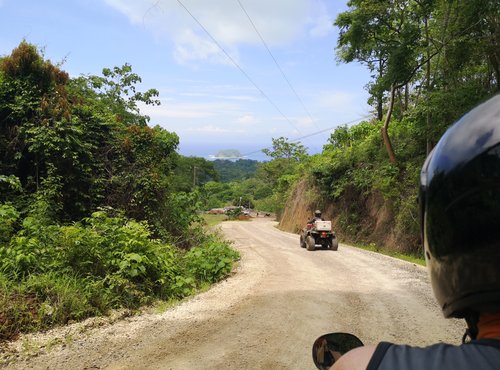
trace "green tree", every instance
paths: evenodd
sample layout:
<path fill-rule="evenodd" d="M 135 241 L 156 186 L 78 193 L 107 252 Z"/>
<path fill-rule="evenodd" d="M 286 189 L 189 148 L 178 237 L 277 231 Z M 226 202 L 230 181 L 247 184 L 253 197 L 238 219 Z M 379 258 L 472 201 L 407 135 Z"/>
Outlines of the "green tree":
<path fill-rule="evenodd" d="M 91 207 L 93 195 L 93 173 L 98 172 L 94 156 L 96 149 L 95 143 L 90 139 L 93 134 L 86 126 L 86 122 L 72 112 L 73 101 L 76 97 L 70 94 L 67 89 L 69 76 L 49 61 L 45 61 L 33 45 L 22 42 L 11 54 L 3 59 L 0 65 L 0 119 L 2 127 L 0 135 L 0 169 L 2 173 L 17 176 L 28 194 L 41 190 L 53 195 L 55 199 L 49 199 L 49 204 L 61 204 L 59 217 L 68 218 L 81 215 Z M 53 189 L 41 189 L 50 185 Z"/>
<path fill-rule="evenodd" d="M 135 85 L 140 82 L 140 77 L 132 72 L 131 66 L 127 64 L 120 68 L 104 69 L 103 77 L 91 76 L 70 79 L 66 73 L 43 58 L 35 46 L 23 41 L 12 53 L 1 60 L 0 69 L 0 176 L 14 176 L 20 180 L 25 200 L 23 212 L 34 212 L 48 222 L 69 222 L 78 220 L 101 207 L 111 207 L 124 211 L 127 217 L 149 221 L 156 236 L 168 237 L 171 233 L 187 230 L 192 220 L 189 215 L 173 215 L 171 206 L 180 211 L 191 212 L 191 205 L 197 202 L 189 197 L 176 197 L 173 182 L 173 172 L 179 157 L 176 151 L 179 141 L 178 136 L 157 126 L 152 128 L 146 125 L 148 117 L 140 114 L 137 103 L 156 104 L 157 91 L 153 89 L 143 93 L 138 91 Z M 197 165 L 211 175 L 216 176 L 211 163 L 203 160 Z M 173 223 L 178 226 L 181 219 L 189 223 L 183 226 L 169 227 Z M 183 198 L 187 203 L 185 208 L 178 206 Z"/>
<path fill-rule="evenodd" d="M 255 173 L 257 169 L 259 162 L 255 160 L 245 159 L 239 159 L 235 161 L 231 160 L 225 160 L 217 159 L 213 161 L 215 169 L 219 175 L 221 182 L 230 182 L 238 180 L 243 180 L 252 177 Z"/>
<path fill-rule="evenodd" d="M 272 138 L 272 149 L 264 149 L 263 152 L 273 159 L 260 165 L 257 170 L 256 178 L 268 187 L 272 189 L 273 193 L 260 202 L 268 207 L 272 205 L 270 210 L 279 214 L 283 208 L 288 191 L 293 184 L 299 177 L 301 164 L 308 160 L 306 149 L 302 144 L 291 142 L 285 137 L 281 137 L 276 139 Z"/>
<path fill-rule="evenodd" d="M 270 157 L 274 159 L 282 158 L 283 159 L 290 160 L 299 161 L 303 159 L 307 156 L 307 149 L 303 145 L 299 143 L 289 142 L 288 138 L 282 137 L 275 139 L 274 137 L 272 140 L 272 149 L 267 148 L 262 150 L 263 153 Z"/>
<path fill-rule="evenodd" d="M 371 72 L 375 71 L 374 80 L 370 85 L 370 91 L 377 103 L 378 118 L 382 120 L 382 101 L 383 91 L 390 90 L 389 104 L 381 133 L 391 162 L 395 163 L 396 159 L 393 147 L 388 133 L 391 116 L 393 111 L 396 92 L 400 89 L 408 85 L 417 72 L 426 61 L 421 59 L 422 33 L 422 26 L 428 18 L 433 0 L 396 1 L 386 0 L 371 2 L 360 0 L 351 0 L 347 3 L 351 9 L 338 15 L 335 24 L 341 29 L 337 46 L 339 59 L 344 62 L 351 62 L 355 60 L 367 64 Z"/>
<path fill-rule="evenodd" d="M 352 0 L 348 2 L 349 10 L 340 14 L 335 21 L 340 30 L 337 46 L 337 57 L 342 62 L 357 61 L 366 64 L 372 73 L 373 80 L 369 82 L 370 102 L 377 102 L 377 119 L 382 120 L 382 105 L 386 91 L 390 97 L 381 133 L 389 158 L 393 164 L 397 161 L 389 134 L 389 126 L 392 114 L 397 113 L 396 119 L 402 119 L 406 114 L 412 99 L 410 88 L 416 90 L 413 103 L 419 105 L 418 113 L 422 119 L 422 131 L 427 138 L 427 151 L 451 121 L 494 91 L 498 91 L 499 65 L 500 57 L 498 43 L 500 32 L 498 25 L 500 18 L 497 1 L 491 0 L 459 1 L 431 0 L 383 0 L 374 2 Z"/>
<path fill-rule="evenodd" d="M 96 96 L 100 102 L 101 109 L 106 111 L 113 116 L 117 122 L 122 122 L 129 124 L 146 125 L 149 121 L 149 117 L 141 114 L 137 103 L 141 102 L 148 105 L 159 105 L 160 101 L 156 98 L 159 94 L 158 90 L 154 89 L 150 89 L 145 92 L 141 92 L 137 91 L 136 84 L 143 82 L 140 76 L 133 72 L 131 64 L 125 63 L 122 67 L 106 68 L 102 69 L 102 76 L 95 76 L 81 77 L 80 81 L 92 90 L 92 94 Z"/>
<path fill-rule="evenodd" d="M 210 181 L 219 181 L 219 176 L 216 170 L 215 170 L 213 162 L 207 160 L 201 157 L 187 156 L 179 155 L 176 159 L 175 169 L 174 172 L 173 189 L 177 191 L 189 192 L 198 187 L 201 186 Z"/>

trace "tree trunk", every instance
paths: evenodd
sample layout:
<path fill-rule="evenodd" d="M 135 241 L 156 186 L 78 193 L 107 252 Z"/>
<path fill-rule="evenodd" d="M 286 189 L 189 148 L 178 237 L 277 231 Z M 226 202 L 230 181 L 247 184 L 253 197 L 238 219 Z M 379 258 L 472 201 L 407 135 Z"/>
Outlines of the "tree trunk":
<path fill-rule="evenodd" d="M 377 119 L 380 121 L 382 121 L 383 117 L 383 104 L 382 97 L 378 96 L 380 97 L 377 97 Z"/>
<path fill-rule="evenodd" d="M 394 164 L 396 163 L 396 159 L 395 155 L 390 138 L 388 134 L 388 130 L 391 117 L 393 109 L 395 96 L 396 87 L 392 83 L 391 87 L 391 91 L 390 102 L 387 113 L 384 123 L 383 127 L 381 129 L 381 133 L 390 161 Z"/>
<path fill-rule="evenodd" d="M 409 86 L 408 82 L 405 86 L 405 94 L 404 109 L 405 113 L 408 109 L 409 103 Z"/>
<path fill-rule="evenodd" d="M 398 103 L 399 103 L 400 117 L 398 118 L 401 118 L 404 113 L 404 103 L 401 92 L 401 89 L 398 89 L 397 91 Z"/>
<path fill-rule="evenodd" d="M 383 117 L 383 92 L 382 92 L 378 94 L 377 99 L 377 119 L 380 121 L 382 121 Z M 383 74 L 383 63 L 381 57 L 379 60 L 379 78 L 382 78 Z"/>

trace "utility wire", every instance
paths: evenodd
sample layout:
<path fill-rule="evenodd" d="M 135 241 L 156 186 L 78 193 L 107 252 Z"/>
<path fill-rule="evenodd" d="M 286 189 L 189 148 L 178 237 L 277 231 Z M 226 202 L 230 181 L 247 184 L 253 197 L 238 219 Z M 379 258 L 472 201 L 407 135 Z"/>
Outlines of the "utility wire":
<path fill-rule="evenodd" d="M 362 117 L 342 124 L 333 126 L 319 131 L 314 132 L 310 134 L 299 137 L 292 140 L 289 141 L 291 142 L 297 142 L 303 139 L 311 137 L 328 131 L 338 127 L 340 126 L 349 125 L 362 120 L 367 119 L 371 117 L 371 115 L 367 115 L 367 116 Z M 257 150 L 244 154 L 240 157 L 238 158 L 244 158 L 249 156 L 250 155 L 262 152 L 263 149 L 272 149 L 272 147 L 268 147 Z"/>
<path fill-rule="evenodd" d="M 221 45 L 209 32 L 203 25 L 189 10 L 182 2 L 181 0 L 176 0 L 184 9 L 195 21 L 204 31 L 219 48 L 226 56 L 240 71 L 250 82 L 266 99 L 280 114 L 297 132 L 301 133 L 301 132 L 270 98 L 251 78 L 243 69 L 226 51 Z"/>
<path fill-rule="evenodd" d="M 289 87 L 296 97 L 301 104 L 304 110 L 307 114 L 311 121 L 319 131 L 319 128 L 308 110 L 300 97 L 292 85 L 268 46 L 260 32 L 258 30 L 255 24 L 250 16 L 242 4 L 240 0 L 237 0 L 238 4 L 246 15 L 249 21 L 263 44 L 267 50 L 270 56 L 273 60 L 279 71 L 281 72 L 282 76 L 287 83 Z"/>

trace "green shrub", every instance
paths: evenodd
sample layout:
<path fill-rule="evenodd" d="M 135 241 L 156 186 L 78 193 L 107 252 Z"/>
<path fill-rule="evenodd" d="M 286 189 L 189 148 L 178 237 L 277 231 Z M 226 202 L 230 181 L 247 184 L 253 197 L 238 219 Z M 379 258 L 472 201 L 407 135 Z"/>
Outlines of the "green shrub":
<path fill-rule="evenodd" d="M 218 281 L 231 272 L 234 262 L 239 259 L 239 253 L 231 248 L 224 242 L 215 240 L 207 245 L 196 247 L 187 252 L 184 257 L 187 269 L 199 283 L 206 282 L 212 283 Z"/>
<path fill-rule="evenodd" d="M 20 231 L 5 245 L 0 248 L 0 340 L 10 339 L 18 333 L 43 329 L 95 315 L 105 314 L 111 308 L 123 308 L 134 309 L 158 299 L 182 298 L 193 293 L 196 289 L 219 280 L 230 274 L 234 262 L 240 255 L 217 237 L 203 234 L 201 229 L 193 229 L 198 246 L 186 252 L 153 238 L 147 223 L 134 221 L 121 216 L 111 217 L 103 211 L 93 213 L 91 217 L 69 226 L 44 225 L 44 221 L 31 216 L 25 218 Z"/>
<path fill-rule="evenodd" d="M 234 220 L 238 219 L 239 216 L 242 215 L 242 209 L 239 207 L 235 208 L 233 208 L 228 210 L 226 213 L 227 217 L 231 220 Z"/>
<path fill-rule="evenodd" d="M 6 204 L 0 204 L 0 245 L 3 245 L 9 241 L 11 237 L 14 230 L 14 225 L 19 217 L 19 213 L 12 205 Z"/>

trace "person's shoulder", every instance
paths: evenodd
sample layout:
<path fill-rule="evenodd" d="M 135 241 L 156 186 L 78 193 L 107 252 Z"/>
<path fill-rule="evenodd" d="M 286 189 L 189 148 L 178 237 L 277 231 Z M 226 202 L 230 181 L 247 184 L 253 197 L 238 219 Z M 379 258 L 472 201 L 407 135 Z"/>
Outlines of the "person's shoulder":
<path fill-rule="evenodd" d="M 383 343 L 378 346 L 368 366 L 368 369 L 423 369 L 456 370 L 476 368 L 479 369 L 498 369 L 496 364 L 500 363 L 500 350 L 495 346 L 490 345 L 473 341 L 474 342 L 458 345 L 443 343 L 438 343 L 423 347 L 416 347 L 405 345 L 400 345 L 388 344 L 384 350 Z"/>
<path fill-rule="evenodd" d="M 423 347 L 414 347 L 406 345 L 398 345 L 386 342 L 382 342 L 377 345 L 364 346 L 352 350 L 343 355 L 333 366 L 331 370 L 368 370 L 381 368 L 434 369 L 437 363 L 440 369 L 468 369 L 473 368 L 490 369 L 492 364 L 500 363 L 500 340 L 479 340 L 467 344 L 457 345 L 442 343 L 438 343 Z"/>
<path fill-rule="evenodd" d="M 367 346 L 359 347 L 352 350 L 343 355 L 334 365 L 331 369 L 334 370 L 366 370 L 369 363 L 377 347 L 378 346 L 372 345 Z"/>

